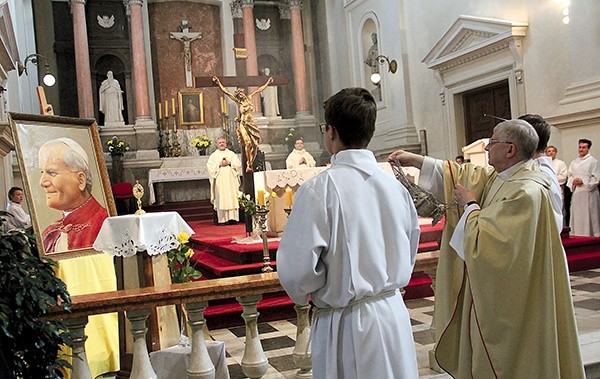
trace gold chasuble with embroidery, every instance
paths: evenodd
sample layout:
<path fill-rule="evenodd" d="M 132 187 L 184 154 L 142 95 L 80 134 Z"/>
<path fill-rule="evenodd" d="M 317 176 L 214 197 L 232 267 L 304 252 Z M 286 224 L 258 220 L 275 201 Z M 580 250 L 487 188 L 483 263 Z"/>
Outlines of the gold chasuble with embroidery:
<path fill-rule="evenodd" d="M 437 271 L 435 317 L 437 340 L 435 355 L 440 366 L 456 378 L 583 378 L 584 374 L 579 347 L 565 255 L 556 226 L 548 191 L 549 179 L 528 161 L 506 178 L 501 179 L 496 172 L 470 165 L 460 165 L 450 162 L 444 164 L 444 183 L 445 199 L 449 204 L 453 195 L 453 183 L 463 184 L 475 193 L 481 208 L 470 213 L 465 228 L 464 245 L 465 261 L 448 244 L 460 216 L 456 208 L 448 212 Z"/>

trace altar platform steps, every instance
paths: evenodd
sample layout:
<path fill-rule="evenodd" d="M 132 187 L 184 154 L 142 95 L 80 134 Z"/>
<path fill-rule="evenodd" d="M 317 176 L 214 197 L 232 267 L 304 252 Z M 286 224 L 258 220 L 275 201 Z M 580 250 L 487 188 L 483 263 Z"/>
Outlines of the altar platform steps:
<path fill-rule="evenodd" d="M 179 213 L 186 222 L 197 221 L 213 221 L 214 213 L 213 205 L 210 202 L 210 200 L 199 200 L 195 201 L 174 202 L 159 204 L 147 205 L 142 208 L 147 212 L 157 212 L 174 211 Z"/>

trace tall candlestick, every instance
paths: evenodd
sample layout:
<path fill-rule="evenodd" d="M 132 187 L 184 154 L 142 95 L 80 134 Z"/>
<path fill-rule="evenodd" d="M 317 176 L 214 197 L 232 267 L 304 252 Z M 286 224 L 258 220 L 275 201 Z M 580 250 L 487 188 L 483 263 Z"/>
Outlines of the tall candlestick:
<path fill-rule="evenodd" d="M 286 204 L 288 208 L 291 208 L 293 204 L 293 192 L 291 188 L 289 187 L 287 187 L 285 191 L 285 194 Z"/>
<path fill-rule="evenodd" d="M 175 116 L 176 110 L 175 102 L 175 98 L 172 98 L 172 115 Z"/>
<path fill-rule="evenodd" d="M 227 100 L 226 98 L 223 98 L 224 112 L 222 112 L 226 114 L 228 113 L 228 109 Z"/>
<path fill-rule="evenodd" d="M 222 95 L 220 98 L 220 107 L 221 113 L 225 113 L 224 102 L 224 98 Z"/>
<path fill-rule="evenodd" d="M 169 113 L 168 100 L 165 100 L 165 117 L 168 117 L 169 115 Z"/>
<path fill-rule="evenodd" d="M 158 119 L 161 119 L 162 117 L 162 103 L 160 102 L 158 102 Z"/>
<path fill-rule="evenodd" d="M 257 197 L 258 205 L 260 206 L 264 206 L 265 204 L 265 194 L 264 190 L 260 189 L 257 192 Z"/>

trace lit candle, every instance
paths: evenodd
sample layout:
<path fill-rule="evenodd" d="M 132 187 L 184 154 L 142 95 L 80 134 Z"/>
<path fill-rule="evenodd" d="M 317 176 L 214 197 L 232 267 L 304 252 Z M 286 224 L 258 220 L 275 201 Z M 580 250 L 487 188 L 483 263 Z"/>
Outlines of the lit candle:
<path fill-rule="evenodd" d="M 172 115 L 175 116 L 176 112 L 175 98 L 172 98 Z"/>
<path fill-rule="evenodd" d="M 224 106 L 224 99 L 221 95 L 220 100 L 220 107 L 221 113 L 225 113 Z"/>
<path fill-rule="evenodd" d="M 287 208 L 291 208 L 293 204 L 293 192 L 291 188 L 289 187 L 287 187 L 285 191 L 285 196 Z"/>
<path fill-rule="evenodd" d="M 162 117 L 162 103 L 160 102 L 158 102 L 158 119 L 161 119 Z"/>
<path fill-rule="evenodd" d="M 257 197 L 258 205 L 260 206 L 264 206 L 265 204 L 265 195 L 264 190 L 260 189 L 257 192 Z"/>
<path fill-rule="evenodd" d="M 226 114 L 228 113 L 228 109 L 227 100 L 226 98 L 223 98 L 224 112 Z"/>
<path fill-rule="evenodd" d="M 165 100 L 165 118 L 169 116 L 169 113 L 168 100 Z"/>

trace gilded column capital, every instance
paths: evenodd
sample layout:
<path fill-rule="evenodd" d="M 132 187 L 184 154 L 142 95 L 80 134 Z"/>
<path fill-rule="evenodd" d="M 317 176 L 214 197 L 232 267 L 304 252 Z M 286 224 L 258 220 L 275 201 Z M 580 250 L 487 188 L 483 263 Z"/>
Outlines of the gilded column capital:
<path fill-rule="evenodd" d="M 254 0 L 240 0 L 241 6 L 244 7 L 254 7 Z"/>
<path fill-rule="evenodd" d="M 143 0 L 126 0 L 127 5 L 131 6 L 132 5 L 143 5 Z"/>
<path fill-rule="evenodd" d="M 242 7 L 241 0 L 234 0 L 230 5 L 232 17 L 235 19 L 240 19 L 243 17 L 242 14 Z"/>
<path fill-rule="evenodd" d="M 279 3 L 278 7 L 280 15 L 280 18 L 283 19 L 289 20 L 291 16 L 290 15 L 290 7 L 289 3 L 285 2 L 281 2 L 283 3 Z"/>
<path fill-rule="evenodd" d="M 290 9 L 295 8 L 301 8 L 302 6 L 302 0 L 288 0 L 289 2 Z"/>

